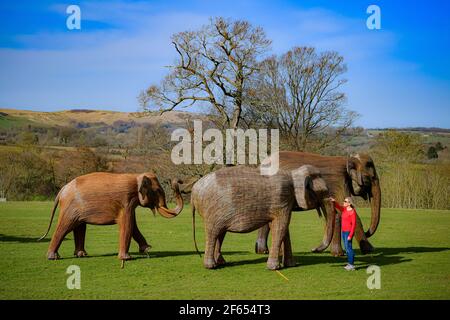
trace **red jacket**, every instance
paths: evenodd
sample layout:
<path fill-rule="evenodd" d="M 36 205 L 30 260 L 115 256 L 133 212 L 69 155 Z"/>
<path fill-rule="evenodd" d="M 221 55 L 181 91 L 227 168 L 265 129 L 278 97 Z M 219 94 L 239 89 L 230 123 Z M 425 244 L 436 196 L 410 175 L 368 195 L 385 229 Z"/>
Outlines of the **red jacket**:
<path fill-rule="evenodd" d="M 351 238 L 353 237 L 356 225 L 356 211 L 353 207 L 352 210 L 348 210 L 344 207 L 340 206 L 337 202 L 334 202 L 334 204 L 335 208 L 342 212 L 341 224 L 341 228 L 343 232 L 350 232 L 349 237 Z"/>

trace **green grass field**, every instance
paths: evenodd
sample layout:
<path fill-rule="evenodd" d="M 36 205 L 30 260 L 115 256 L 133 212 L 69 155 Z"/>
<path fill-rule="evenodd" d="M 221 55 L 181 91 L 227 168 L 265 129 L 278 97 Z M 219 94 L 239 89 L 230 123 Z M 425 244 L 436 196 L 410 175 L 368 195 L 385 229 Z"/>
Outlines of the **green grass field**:
<path fill-rule="evenodd" d="M 228 265 L 216 270 L 205 270 L 193 246 L 190 208 L 186 207 L 180 216 L 171 220 L 158 216 L 154 217 L 149 210 L 139 209 L 137 216 L 140 229 L 153 247 L 149 258 L 138 254 L 136 243 L 132 243 L 131 253 L 135 259 L 126 263 L 124 269 L 120 269 L 120 263 L 116 256 L 118 248 L 118 226 L 88 226 L 86 248 L 90 258 L 73 258 L 73 235 L 69 234 L 59 250 L 62 259 L 57 261 L 47 261 L 45 256 L 50 237 L 39 243 L 35 241 L 47 228 L 52 202 L 0 202 L 0 251 L 2 258 L 0 262 L 0 299 L 276 299 L 450 299 L 450 211 L 435 211 L 384 209 L 378 232 L 370 239 L 376 250 L 373 255 L 363 256 L 356 250 L 356 271 L 348 272 L 343 269 L 345 258 L 334 258 L 328 252 L 313 255 L 309 250 L 322 240 L 322 223 L 315 212 L 294 213 L 290 229 L 294 253 L 299 266 L 280 270 L 287 280 L 278 273 L 265 268 L 267 256 L 253 253 L 256 233 L 244 234 L 227 234 L 223 247 L 223 252 Z M 69 265 L 78 265 L 81 270 L 81 290 L 69 290 L 66 285 L 67 277 L 66 271 Z M 366 283 L 369 276 L 365 271 L 370 264 L 381 267 L 381 289 L 368 290 Z M 202 220 L 197 216 L 197 239 L 200 249 L 205 248 Z M 370 219 L 368 210 L 360 208 L 359 212 L 366 226 Z"/>
<path fill-rule="evenodd" d="M 4 116 L 5 115 L 0 115 L 0 129 L 8 129 L 20 127 L 23 127 L 27 125 L 37 125 L 37 123 L 21 117 L 15 117 L 10 115 Z"/>

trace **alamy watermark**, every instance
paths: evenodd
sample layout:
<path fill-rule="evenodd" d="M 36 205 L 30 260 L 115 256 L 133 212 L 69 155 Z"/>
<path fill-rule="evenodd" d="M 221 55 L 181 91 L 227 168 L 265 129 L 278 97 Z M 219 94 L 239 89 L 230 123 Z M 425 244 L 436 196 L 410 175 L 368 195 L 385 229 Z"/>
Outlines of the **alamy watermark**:
<path fill-rule="evenodd" d="M 69 5 L 66 9 L 66 13 L 70 15 L 66 18 L 66 23 L 67 29 L 72 30 L 80 30 L 81 28 L 81 10 L 79 6 L 77 5 Z"/>
<path fill-rule="evenodd" d="M 376 289 L 381 289 L 381 271 L 380 267 L 375 265 L 372 265 L 367 268 L 366 273 L 370 275 L 367 280 L 366 285 L 367 283 L 367 288 L 371 290 Z"/>
<path fill-rule="evenodd" d="M 81 270 L 79 266 L 77 265 L 70 265 L 66 270 L 66 274 L 67 274 L 71 275 L 67 278 L 66 284 L 67 288 L 71 290 L 76 289 L 81 289 Z"/>
<path fill-rule="evenodd" d="M 220 130 L 212 128 L 208 129 L 203 132 L 202 121 L 194 120 L 194 127 L 193 134 L 186 129 L 180 128 L 173 131 L 171 137 L 171 141 L 180 141 L 172 150 L 171 155 L 171 159 L 174 164 L 251 164 L 258 164 L 258 159 L 261 162 L 268 157 L 268 129 L 259 129 L 258 131 L 254 129 L 227 129 L 224 134 Z M 279 164 L 277 157 L 279 150 L 279 129 L 270 129 L 270 152 L 272 156 L 269 164 L 260 166 L 262 175 L 272 175 L 277 173 Z M 203 150 L 203 142 L 210 142 Z M 246 150 L 248 144 L 248 163 Z"/>
<path fill-rule="evenodd" d="M 381 28 L 381 10 L 379 6 L 377 5 L 369 5 L 366 11 L 367 14 L 370 14 L 366 21 L 366 25 L 369 30 L 380 30 Z"/>

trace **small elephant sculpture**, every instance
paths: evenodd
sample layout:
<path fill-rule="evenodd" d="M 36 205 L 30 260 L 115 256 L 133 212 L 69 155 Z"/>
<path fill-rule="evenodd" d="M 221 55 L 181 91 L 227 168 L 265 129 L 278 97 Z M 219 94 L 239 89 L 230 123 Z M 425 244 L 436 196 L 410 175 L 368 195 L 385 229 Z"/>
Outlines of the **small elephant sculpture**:
<path fill-rule="evenodd" d="M 140 252 L 144 253 L 148 251 L 150 247 L 137 227 L 135 216 L 135 207 L 140 206 L 149 208 L 155 213 L 155 207 L 161 215 L 167 218 L 176 217 L 183 209 L 183 200 L 179 190 L 178 181 L 172 180 L 172 188 L 175 193 L 177 205 L 174 210 L 167 208 L 164 191 L 154 173 L 132 174 L 119 174 L 98 172 L 77 177 L 63 187 L 57 195 L 47 231 L 39 240 L 45 238 L 49 231 L 58 205 L 60 205 L 60 212 L 57 226 L 50 243 L 47 254 L 49 260 L 59 259 L 58 250 L 64 238 L 69 232 L 73 231 L 75 244 L 75 256 L 82 257 L 87 255 L 84 247 L 86 228 L 86 224 L 103 225 L 119 224 L 120 230 L 120 236 L 118 257 L 121 261 L 132 259 L 128 252 L 132 238 L 138 243 Z"/>
<path fill-rule="evenodd" d="M 247 233 L 255 230 L 266 224 L 271 222 L 272 244 L 267 263 L 267 269 L 274 270 L 280 268 L 279 257 L 281 248 L 283 243 L 283 267 L 295 266 L 295 261 L 292 252 L 289 234 L 289 224 L 293 207 L 296 202 L 305 210 L 313 209 L 322 210 L 327 213 L 327 225 L 322 244 L 314 250 L 324 250 L 330 243 L 332 238 L 335 220 L 335 211 L 333 205 L 328 197 L 328 189 L 318 170 L 312 166 L 307 165 L 291 171 L 280 171 L 276 174 L 271 176 L 261 175 L 259 169 L 241 166 L 224 168 L 204 176 L 193 185 L 191 196 L 191 202 L 193 217 L 194 241 L 196 248 L 195 235 L 195 211 L 198 210 L 204 221 L 206 238 L 204 261 L 204 266 L 209 269 L 226 263 L 221 253 L 221 248 L 226 232 Z"/>

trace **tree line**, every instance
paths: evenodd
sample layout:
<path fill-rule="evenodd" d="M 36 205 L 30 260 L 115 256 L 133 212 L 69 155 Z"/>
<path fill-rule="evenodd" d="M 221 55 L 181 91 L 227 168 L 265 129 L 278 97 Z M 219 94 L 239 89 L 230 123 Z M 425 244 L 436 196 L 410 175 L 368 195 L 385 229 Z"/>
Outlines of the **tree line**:
<path fill-rule="evenodd" d="M 11 145 L 0 148 L 0 189 L 9 200 L 52 200 L 62 186 L 77 176 L 96 171 L 117 172 L 143 172 L 152 170 L 159 176 L 169 198 L 172 196 L 167 180 L 178 177 L 187 183 L 219 167 L 211 165 L 173 165 L 170 155 L 174 142 L 170 142 L 170 130 L 160 129 L 158 134 L 143 140 L 143 145 L 136 143 L 125 149 L 98 147 L 99 148 L 78 147 L 64 148 L 36 145 Z M 427 159 L 426 147 L 420 139 L 420 135 L 393 131 L 386 131 L 376 137 L 367 151 L 374 159 L 381 184 L 383 207 L 402 208 L 450 209 L 450 162 L 448 158 L 448 148 L 443 145 L 443 150 L 439 151 L 440 157 L 436 159 Z M 346 149 L 335 147 L 332 152 L 345 155 Z M 130 139 L 139 141 L 137 132 L 129 131 Z M 357 206 L 367 206 L 365 202 L 360 202 Z"/>

